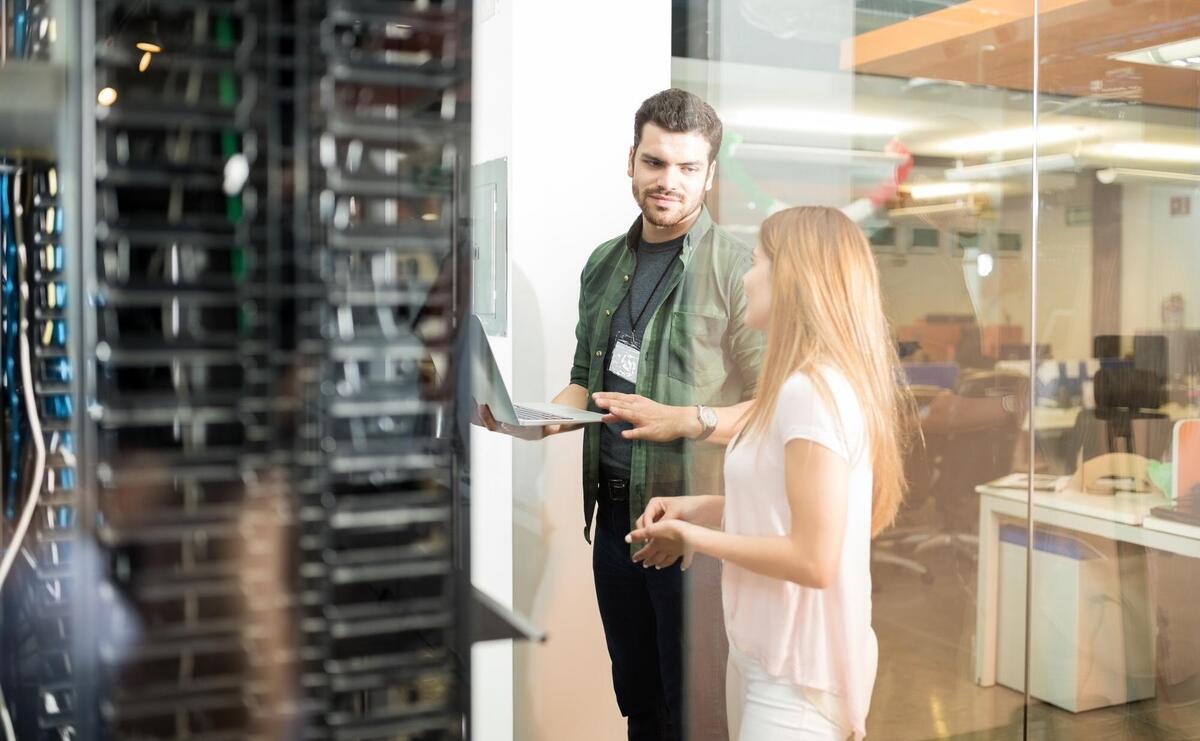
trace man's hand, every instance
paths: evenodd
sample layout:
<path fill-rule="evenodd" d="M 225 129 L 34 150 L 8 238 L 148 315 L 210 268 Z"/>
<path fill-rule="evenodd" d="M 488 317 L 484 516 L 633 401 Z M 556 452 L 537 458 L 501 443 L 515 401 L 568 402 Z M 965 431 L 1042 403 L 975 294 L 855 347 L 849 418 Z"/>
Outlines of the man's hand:
<path fill-rule="evenodd" d="M 557 433 L 561 426 L 555 425 L 526 427 L 506 424 L 495 419 L 488 405 L 475 404 L 471 423 L 485 428 L 490 431 L 502 433 L 518 439 L 530 441 L 540 440 L 549 435 Z"/>
<path fill-rule="evenodd" d="M 607 423 L 623 421 L 633 425 L 633 429 L 622 432 L 624 439 L 638 439 L 659 442 L 666 442 L 681 438 L 693 439 L 701 434 L 702 428 L 695 407 L 677 407 L 665 405 L 635 394 L 625 394 L 609 392 L 599 392 L 592 395 L 596 405 L 607 412 L 603 420 Z"/>
<path fill-rule="evenodd" d="M 626 536 L 626 541 L 630 543 L 646 542 L 646 546 L 633 555 L 634 562 L 642 562 L 644 567 L 666 568 L 682 557 L 681 570 L 689 568 L 693 560 L 694 552 L 688 541 L 691 529 L 697 527 L 680 519 L 666 519 L 639 527 Z"/>

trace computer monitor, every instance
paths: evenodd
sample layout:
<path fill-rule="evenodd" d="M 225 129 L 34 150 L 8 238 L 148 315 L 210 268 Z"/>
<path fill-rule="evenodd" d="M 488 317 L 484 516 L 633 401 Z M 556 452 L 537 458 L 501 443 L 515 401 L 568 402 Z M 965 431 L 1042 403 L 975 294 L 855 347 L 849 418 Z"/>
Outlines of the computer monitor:
<path fill-rule="evenodd" d="M 1165 384 L 1168 374 L 1168 345 L 1166 336 L 1159 334 L 1138 334 L 1136 335 L 1100 335 L 1095 337 L 1093 343 L 1094 357 L 1099 361 L 1101 369 L 1110 368 L 1131 368 L 1152 373 Z"/>

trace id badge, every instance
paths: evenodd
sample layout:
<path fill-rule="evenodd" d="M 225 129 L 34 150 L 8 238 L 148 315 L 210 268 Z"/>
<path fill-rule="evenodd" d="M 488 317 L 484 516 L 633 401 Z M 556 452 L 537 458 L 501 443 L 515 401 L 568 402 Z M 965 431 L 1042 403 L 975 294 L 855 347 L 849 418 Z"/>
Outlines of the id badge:
<path fill-rule="evenodd" d="M 640 357 L 640 352 L 636 338 L 625 332 L 620 332 L 613 349 L 609 371 L 626 381 L 630 383 L 636 384 Z"/>

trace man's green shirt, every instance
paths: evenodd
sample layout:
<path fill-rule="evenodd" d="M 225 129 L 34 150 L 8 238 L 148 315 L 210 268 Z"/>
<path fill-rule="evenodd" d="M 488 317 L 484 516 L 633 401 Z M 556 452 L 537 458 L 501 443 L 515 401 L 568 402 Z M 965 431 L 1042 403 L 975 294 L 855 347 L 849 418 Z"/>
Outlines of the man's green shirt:
<path fill-rule="evenodd" d="M 742 277 L 750 267 L 751 250 L 717 226 L 703 207 L 667 277 L 669 291 L 651 318 L 642 337 L 635 393 L 667 405 L 729 406 L 752 398 L 758 378 L 765 335 L 744 326 L 746 306 Z M 574 363 L 570 382 L 588 389 L 589 394 L 602 390 L 612 315 L 630 289 L 642 227 L 640 216 L 627 233 L 597 246 L 582 271 Z M 667 443 L 634 441 L 630 478 L 630 524 L 640 515 L 651 497 L 723 493 L 723 447 L 708 443 L 679 440 Z M 583 481 L 586 538 L 600 488 L 600 425 L 586 425 L 584 438 Z"/>

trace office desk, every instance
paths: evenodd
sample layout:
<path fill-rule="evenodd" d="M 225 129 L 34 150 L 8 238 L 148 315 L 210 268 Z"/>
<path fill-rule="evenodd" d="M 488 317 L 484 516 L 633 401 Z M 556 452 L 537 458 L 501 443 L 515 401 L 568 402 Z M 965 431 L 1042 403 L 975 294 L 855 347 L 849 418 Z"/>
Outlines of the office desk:
<path fill-rule="evenodd" d="M 1060 492 L 1034 492 L 1033 514 L 1034 524 L 1049 525 L 1200 559 L 1200 528 L 1148 516 L 1152 508 L 1168 504 L 1165 496 L 1154 494 L 1098 495 L 1069 490 Z M 1004 521 L 1024 523 L 1027 513 L 1027 490 L 983 485 L 975 488 L 980 497 L 980 514 L 975 669 L 977 683 L 984 687 L 994 685 L 996 680 L 996 652 L 998 615 L 1000 526 Z"/>
<path fill-rule="evenodd" d="M 1022 427 L 1023 431 L 1028 431 L 1031 417 L 1037 432 L 1044 434 L 1067 432 L 1074 428 L 1077 416 L 1081 412 L 1081 407 L 1047 407 L 1039 406 L 1034 408 L 1032 415 L 1027 415 Z"/>
<path fill-rule="evenodd" d="M 1027 415 L 1022 427 L 1022 431 L 1028 431 L 1031 417 L 1036 431 L 1043 434 L 1062 433 L 1069 431 L 1074 427 L 1077 416 L 1082 411 L 1082 407 L 1048 407 L 1040 405 L 1034 408 L 1032 415 Z M 1166 404 L 1159 411 L 1166 414 L 1173 420 L 1200 417 L 1200 407 L 1189 407 L 1176 404 Z"/>

